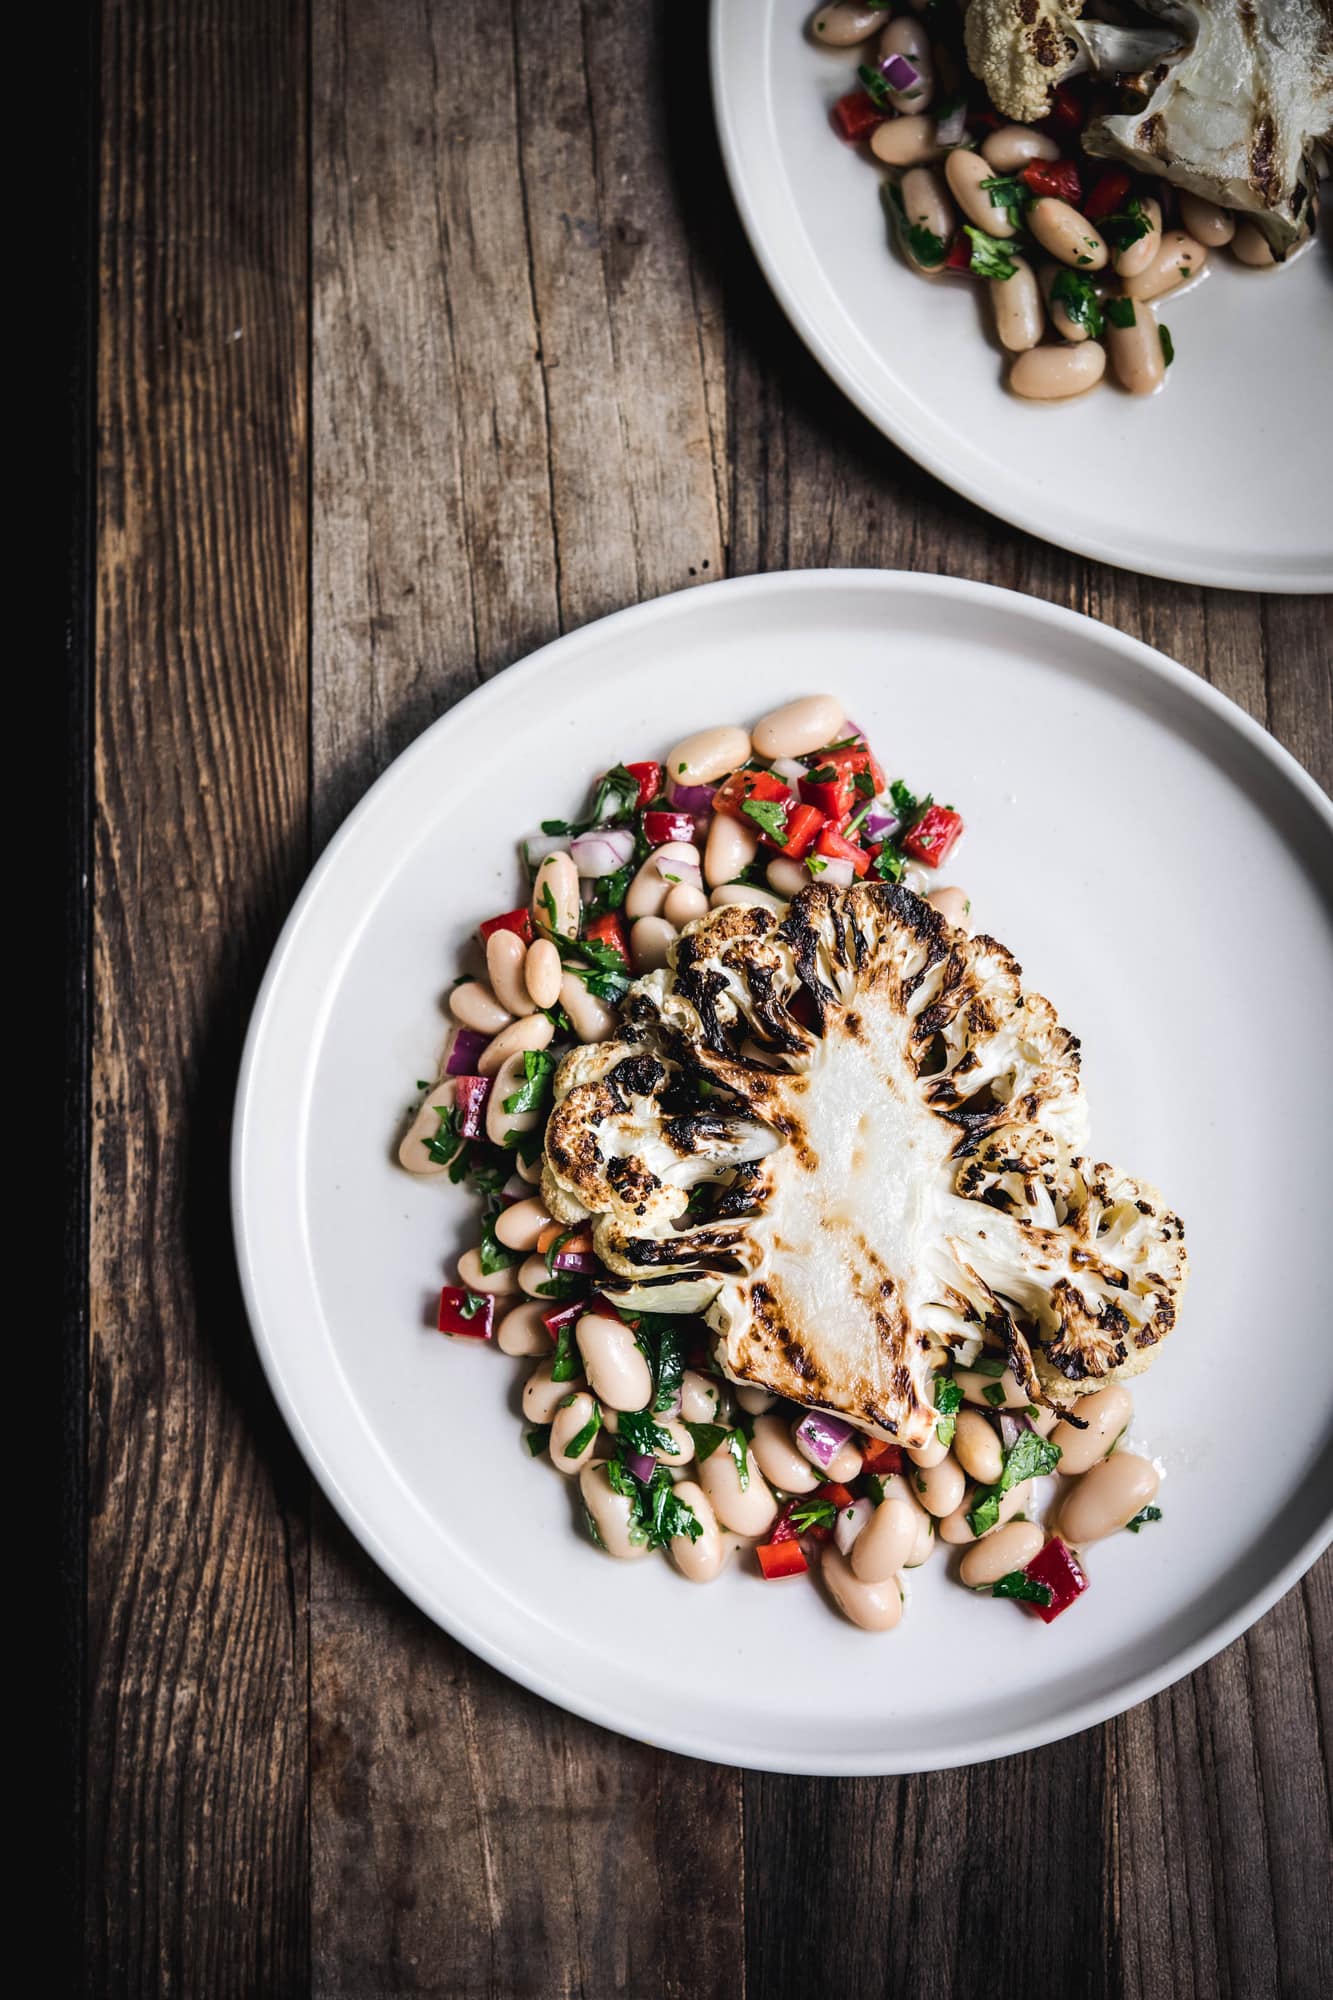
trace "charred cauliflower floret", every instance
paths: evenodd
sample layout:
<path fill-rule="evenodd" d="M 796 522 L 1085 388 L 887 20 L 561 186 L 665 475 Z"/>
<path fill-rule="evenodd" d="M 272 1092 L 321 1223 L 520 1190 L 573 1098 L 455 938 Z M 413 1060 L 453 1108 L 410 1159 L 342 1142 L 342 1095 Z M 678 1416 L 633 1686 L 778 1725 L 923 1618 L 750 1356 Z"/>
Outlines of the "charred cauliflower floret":
<path fill-rule="evenodd" d="M 934 1370 L 951 1355 L 971 1359 L 984 1335 L 999 1341 L 1034 1399 L 1068 1406 L 1081 1393 L 1144 1367 L 1173 1323 L 1187 1268 L 1182 1228 L 1155 1190 L 1085 1156 L 1086 1118 L 1076 1042 L 1000 943 L 955 930 L 913 893 L 882 883 L 836 891 L 812 885 L 780 916 L 766 908 L 732 905 L 705 916 L 675 943 L 671 967 L 638 981 L 626 999 L 622 1040 L 572 1053 L 557 1071 L 542 1186 L 551 1214 L 569 1223 L 590 1219 L 596 1249 L 635 1305 L 704 1312 L 727 1376 L 839 1414 L 871 1433 L 913 1446 L 932 1434 Z"/>
<path fill-rule="evenodd" d="M 1083 19 L 1084 0 L 970 0 L 965 21 L 965 44 L 969 68 L 986 87 L 996 108 L 1009 118 L 1030 124 L 1048 115 L 1055 86 L 1072 75 L 1089 71 L 1101 75 L 1140 71 L 1182 43 L 1183 36 L 1173 31 L 1121 27 Z"/>

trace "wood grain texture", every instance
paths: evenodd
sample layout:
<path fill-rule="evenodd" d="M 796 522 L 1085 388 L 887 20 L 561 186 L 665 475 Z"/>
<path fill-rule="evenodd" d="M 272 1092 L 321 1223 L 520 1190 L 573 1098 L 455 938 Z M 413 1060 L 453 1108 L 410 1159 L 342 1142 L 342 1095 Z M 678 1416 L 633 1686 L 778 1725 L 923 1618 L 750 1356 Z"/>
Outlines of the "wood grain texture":
<path fill-rule="evenodd" d="M 305 863 L 306 672 L 304 17 L 300 8 L 237 4 L 136 6 L 117 0 L 104 11 L 97 462 L 95 895 L 88 1482 L 87 1993 L 222 1994 L 299 1991 L 306 1962 L 305 1476 L 264 1395 L 235 1280 L 227 1231 L 227 1131 L 241 1032 L 262 965 Z"/>
<path fill-rule="evenodd" d="M 223 1194 L 227 1103 L 245 1004 L 305 857 L 307 800 L 316 848 L 395 753 L 458 696 L 559 631 L 640 598 L 726 574 L 831 563 L 954 572 L 1034 592 L 1136 633 L 1209 677 L 1328 783 L 1333 774 L 1327 604 L 1195 590 L 1109 570 L 1030 540 L 948 493 L 879 438 L 820 373 L 772 302 L 727 200 L 710 117 L 701 0 L 554 0 L 539 19 L 509 0 L 313 0 L 309 30 L 301 7 L 244 0 L 109 0 L 103 26 L 94 1094 L 89 1475 L 88 1991 L 532 2000 L 1024 1994 L 1298 2000 L 1333 1989 L 1329 1744 L 1333 1742 L 1333 1564 L 1324 1562 L 1241 1642 L 1170 1692 L 1102 1728 L 1020 1759 L 917 1779 L 819 1782 L 709 1768 L 606 1735 L 512 1686 L 422 1620 L 314 1499 L 258 1381 L 231 1274 Z"/>

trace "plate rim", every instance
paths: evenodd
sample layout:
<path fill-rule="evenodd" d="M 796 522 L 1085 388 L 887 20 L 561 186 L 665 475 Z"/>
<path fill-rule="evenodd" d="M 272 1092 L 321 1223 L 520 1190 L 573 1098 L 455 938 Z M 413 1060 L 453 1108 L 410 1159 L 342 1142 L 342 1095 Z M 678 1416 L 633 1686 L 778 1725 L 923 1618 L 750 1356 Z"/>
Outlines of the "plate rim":
<path fill-rule="evenodd" d="M 728 599 L 795 592 L 891 591 L 999 604 L 1073 633 L 1094 627 L 1097 642 L 1201 703 L 1239 732 L 1314 811 L 1333 837 L 1333 802 L 1294 756 L 1230 697 L 1165 654 L 1097 618 L 1022 592 L 948 575 L 877 569 L 774 570 L 697 584 L 619 609 L 552 639 L 467 693 L 416 736 L 372 783 L 329 841 L 306 877 L 273 948 L 248 1023 L 235 1094 L 230 1152 L 230 1205 L 235 1253 L 247 1318 L 268 1386 L 303 1458 L 338 1517 L 396 1586 L 451 1638 L 529 1691 L 601 1727 L 661 1749 L 735 1768 L 824 1777 L 905 1775 L 965 1766 L 1037 1749 L 1108 1721 L 1177 1683 L 1238 1638 L 1296 1584 L 1333 1540 L 1333 1501 L 1324 1517 L 1276 1573 L 1228 1616 L 1214 1619 L 1191 1645 L 1117 1688 L 1109 1698 L 1094 1696 L 1062 1708 L 1044 1725 L 991 1734 L 976 1742 L 963 1736 L 944 1754 L 869 1755 L 789 1752 L 775 1757 L 720 1740 L 697 1726 L 651 1730 L 613 1695 L 593 1699 L 534 1659 L 520 1658 L 474 1627 L 469 1617 L 431 1598 L 428 1587 L 384 1541 L 366 1511 L 343 1485 L 289 1389 L 283 1370 L 280 1344 L 264 1325 L 245 1217 L 247 1162 L 258 1117 L 252 1091 L 275 998 L 302 931 L 305 917 L 363 822 L 393 790 L 404 766 L 423 756 L 462 708 L 484 709 L 548 672 L 555 656 L 575 650 L 595 633 L 672 619 L 695 611 L 701 592 L 725 594 Z"/>
<path fill-rule="evenodd" d="M 1303 569 L 1275 580 L 1271 572 L 1247 566 L 1243 558 L 1167 566 L 1153 559 L 1150 539 L 1141 550 L 1120 549 L 1098 538 L 1055 531 L 1030 508 L 1005 502 L 983 483 L 957 470 L 944 452 L 922 436 L 895 410 L 885 411 L 863 388 L 833 339 L 815 319 L 766 236 L 758 201 L 747 180 L 729 95 L 726 45 L 731 21 L 742 20 L 741 7 L 752 8 L 754 0 L 711 0 L 709 26 L 709 71 L 713 116 L 729 187 L 748 242 L 765 279 L 795 331 L 826 374 L 878 432 L 944 485 L 988 514 L 1048 544 L 1125 571 L 1189 585 L 1281 595 L 1318 595 L 1333 589 L 1333 570 Z M 746 22 L 753 40 L 753 13 Z"/>

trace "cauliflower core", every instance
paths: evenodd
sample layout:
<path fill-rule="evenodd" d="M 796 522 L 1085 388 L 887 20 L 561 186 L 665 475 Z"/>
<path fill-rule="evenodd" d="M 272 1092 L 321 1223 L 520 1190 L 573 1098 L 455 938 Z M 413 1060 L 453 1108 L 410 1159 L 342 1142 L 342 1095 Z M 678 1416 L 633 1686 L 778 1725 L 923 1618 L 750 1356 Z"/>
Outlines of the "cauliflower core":
<path fill-rule="evenodd" d="M 575 1050 L 558 1069 L 542 1180 L 547 1207 L 562 1222 L 591 1221 L 595 1246 L 633 1306 L 705 1312 L 725 1373 L 909 1446 L 926 1442 L 934 1424 L 932 1373 L 951 1355 L 968 1360 L 988 1333 L 1034 1400 L 1066 1406 L 1080 1394 L 1143 1368 L 1173 1323 L 1187 1268 L 1182 1226 L 1154 1190 L 1084 1156 L 1087 1123 L 1075 1042 L 1044 998 L 1021 989 L 1019 967 L 1000 943 L 955 930 L 913 893 L 884 883 L 836 891 L 813 885 L 785 913 L 734 904 L 708 914 L 676 941 L 671 965 L 630 989 L 621 1040 Z"/>

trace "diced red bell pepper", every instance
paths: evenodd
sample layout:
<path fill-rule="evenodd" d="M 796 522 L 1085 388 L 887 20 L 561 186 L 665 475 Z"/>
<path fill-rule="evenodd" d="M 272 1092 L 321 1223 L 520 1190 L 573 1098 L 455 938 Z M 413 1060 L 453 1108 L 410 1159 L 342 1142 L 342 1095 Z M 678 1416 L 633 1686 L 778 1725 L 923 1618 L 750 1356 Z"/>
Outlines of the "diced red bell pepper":
<path fill-rule="evenodd" d="M 859 90 L 850 93 L 836 101 L 832 109 L 833 121 L 842 137 L 851 142 L 858 142 L 867 138 L 876 127 L 886 121 L 887 112 L 877 105 L 867 92 Z"/>
<path fill-rule="evenodd" d="M 1076 165 L 1068 160 L 1045 161 L 1037 159 L 1028 162 L 1020 171 L 1018 176 L 1033 195 L 1041 197 L 1054 197 L 1078 207 L 1082 193 L 1080 177 Z"/>
<path fill-rule="evenodd" d="M 863 1455 L 862 1471 L 881 1477 L 904 1473 L 904 1454 L 901 1446 L 882 1440 L 869 1440 Z"/>
<path fill-rule="evenodd" d="M 867 746 L 862 744 L 821 752 L 810 776 L 799 783 L 802 801 L 817 807 L 830 821 L 841 821 L 863 795 L 863 790 L 856 785 L 856 777 L 868 774 L 875 794 L 883 790 L 885 776 Z"/>
<path fill-rule="evenodd" d="M 933 867 L 940 867 L 964 832 L 964 821 L 955 810 L 932 804 L 920 819 L 902 839 L 903 851 L 914 860 Z"/>
<path fill-rule="evenodd" d="M 770 772 L 744 770 L 733 773 L 718 789 L 713 798 L 713 809 L 758 830 L 762 842 L 770 848 L 783 849 L 790 818 L 798 803 L 789 787 Z M 771 835 L 745 807 L 751 802 L 772 807 L 779 816 L 783 839 Z"/>
<path fill-rule="evenodd" d="M 815 806 L 799 803 L 792 806 L 787 815 L 786 824 L 787 838 L 781 849 L 783 855 L 800 860 L 809 852 L 820 830 L 825 824 L 824 817 Z"/>
<path fill-rule="evenodd" d="M 482 1138 L 484 1130 L 486 1104 L 492 1084 L 492 1078 L 473 1075 L 459 1075 L 454 1079 L 455 1091 L 455 1106 L 459 1114 L 458 1127 L 461 1138 L 471 1140 Z"/>
<path fill-rule="evenodd" d="M 484 943 L 497 931 L 510 931 L 526 944 L 532 942 L 534 934 L 531 912 L 527 906 L 497 916 L 480 924 L 479 934 Z"/>
<path fill-rule="evenodd" d="M 807 1572 L 809 1568 L 798 1540 L 791 1539 L 759 1545 L 756 1551 L 765 1580 L 771 1580 Z"/>
<path fill-rule="evenodd" d="M 624 923 L 618 912 L 607 912 L 591 920 L 585 927 L 585 934 L 587 938 L 617 953 L 625 963 L 629 965 L 629 945 Z"/>
<path fill-rule="evenodd" d="M 849 840 L 830 825 L 825 825 L 821 831 L 816 842 L 816 854 L 850 862 L 857 876 L 864 876 L 870 868 L 870 857 L 866 850 Z"/>
<path fill-rule="evenodd" d="M 650 846 L 655 847 L 674 841 L 694 842 L 696 830 L 693 815 L 672 809 L 660 809 L 647 812 L 644 817 L 644 834 Z"/>
<path fill-rule="evenodd" d="M 1129 196 L 1132 184 L 1130 173 L 1113 167 L 1100 175 L 1082 205 L 1082 213 L 1088 221 L 1097 222 L 1105 217 L 1122 211 Z"/>
<path fill-rule="evenodd" d="M 493 1295 L 470 1293 L 467 1289 L 447 1286 L 441 1289 L 437 1322 L 439 1331 L 444 1334 L 490 1340 L 493 1330 L 495 1300 Z"/>
<path fill-rule="evenodd" d="M 639 788 L 636 809 L 643 810 L 662 792 L 663 766 L 654 760 L 626 764 L 625 768 L 637 781 Z"/>
<path fill-rule="evenodd" d="M 1057 1536 L 1048 1540 L 1041 1551 L 1024 1569 L 1024 1575 L 1033 1581 L 1043 1585 L 1051 1591 L 1051 1602 L 1047 1605 L 1033 1604 L 1029 1606 L 1043 1622 L 1050 1623 L 1072 1604 L 1088 1587 L 1088 1579 L 1077 1558 L 1064 1542 Z"/>
<path fill-rule="evenodd" d="M 846 1486 L 838 1482 L 825 1481 L 816 1489 L 814 1497 L 819 1500 L 831 1502 L 837 1511 L 852 1504 L 854 1496 Z"/>
<path fill-rule="evenodd" d="M 1088 116 L 1087 100 L 1083 92 L 1069 83 L 1057 84 L 1053 93 L 1051 110 L 1042 124 L 1055 135 L 1068 138 L 1081 133 Z"/>
<path fill-rule="evenodd" d="M 551 1306 L 539 1314 L 553 1343 L 557 1341 L 562 1327 L 567 1323 L 580 1317 L 590 1309 L 590 1300 L 583 1299 Z"/>
<path fill-rule="evenodd" d="M 800 1502 L 794 1499 L 788 1501 L 781 1511 L 770 1534 L 770 1543 L 779 1543 L 794 1540 L 802 1532 L 795 1523 L 793 1517 Z"/>
<path fill-rule="evenodd" d="M 967 273 L 971 273 L 972 242 L 965 232 L 960 231 L 954 238 L 945 257 L 943 267 L 945 269 Z"/>

